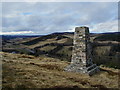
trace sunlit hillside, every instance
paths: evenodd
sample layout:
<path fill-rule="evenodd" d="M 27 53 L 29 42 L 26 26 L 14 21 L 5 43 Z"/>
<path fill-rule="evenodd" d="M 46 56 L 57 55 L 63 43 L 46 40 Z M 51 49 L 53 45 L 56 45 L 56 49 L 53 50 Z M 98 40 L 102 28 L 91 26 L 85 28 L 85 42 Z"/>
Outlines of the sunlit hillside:
<path fill-rule="evenodd" d="M 55 33 L 51 34 L 43 36 L 32 37 L 24 38 L 20 38 L 20 37 L 8 40 L 8 39 L 3 40 L 3 44 L 2 48 L 4 52 L 16 53 L 25 54 L 29 55 L 38 56 L 38 57 L 44 55 L 48 57 L 50 57 L 62 60 L 63 61 L 68 61 L 70 62 L 72 54 L 73 44 L 73 33 Z M 117 68 L 119 68 L 120 70 L 120 66 L 118 62 L 119 62 L 120 58 L 119 59 L 120 51 L 120 43 L 119 41 L 120 33 L 116 33 L 118 32 L 114 33 L 110 33 L 94 34 L 90 34 L 90 38 L 91 44 L 93 48 L 92 54 L 93 56 L 93 62 L 97 64 L 97 65 L 101 65 L 102 64 L 108 67 Z"/>

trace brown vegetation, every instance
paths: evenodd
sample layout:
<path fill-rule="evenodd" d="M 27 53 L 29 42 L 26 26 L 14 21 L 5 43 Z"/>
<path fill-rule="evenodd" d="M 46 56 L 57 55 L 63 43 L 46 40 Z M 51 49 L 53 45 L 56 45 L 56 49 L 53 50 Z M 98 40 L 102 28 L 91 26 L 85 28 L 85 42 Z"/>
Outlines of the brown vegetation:
<path fill-rule="evenodd" d="M 90 76 L 84 74 L 69 72 L 64 71 L 64 68 L 70 63 L 66 61 L 62 61 L 58 59 L 43 56 L 39 57 L 36 57 L 28 55 L 15 54 L 5 53 L 1 52 L 3 64 L 3 73 L 2 80 L 3 78 L 2 84 L 3 82 L 3 88 L 69 88 L 67 87 L 72 88 L 118 88 L 118 69 L 108 68 L 101 66 L 101 71 L 98 73 L 90 77 Z"/>
<path fill-rule="evenodd" d="M 53 33 L 55 34 L 44 35 L 46 36 L 31 37 L 23 39 L 18 38 L 12 39 L 5 41 L 3 39 L 3 44 L 2 48 L 4 52 L 16 53 L 27 54 L 36 56 L 41 57 L 43 55 L 49 57 L 51 57 L 59 59 L 63 61 L 70 61 L 71 59 L 73 43 L 73 33 Z M 93 57 L 93 62 L 97 64 L 98 65 L 104 64 L 105 66 L 115 68 L 119 68 L 120 70 L 120 64 L 118 63 L 120 59 L 119 57 L 120 53 L 120 43 L 119 38 L 120 34 L 118 33 L 105 33 L 103 34 L 90 34 L 90 37 L 91 43 L 93 47 L 93 53 L 92 51 Z"/>

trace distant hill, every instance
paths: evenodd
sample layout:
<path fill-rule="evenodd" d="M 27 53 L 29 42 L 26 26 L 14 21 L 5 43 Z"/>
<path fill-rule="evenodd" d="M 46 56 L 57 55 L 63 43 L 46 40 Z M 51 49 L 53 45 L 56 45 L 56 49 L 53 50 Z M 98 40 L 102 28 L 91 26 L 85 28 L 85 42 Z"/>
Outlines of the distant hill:
<path fill-rule="evenodd" d="M 120 32 L 116 32 L 112 33 L 102 33 L 102 35 L 97 37 L 98 38 L 93 39 L 96 41 L 116 41 L 120 42 Z"/>
<path fill-rule="evenodd" d="M 26 38 L 20 39 L 19 35 L 17 38 L 16 38 L 8 40 L 7 41 L 3 40 L 3 47 L 2 51 L 7 52 L 13 53 L 30 54 L 35 56 L 39 56 L 44 55 L 50 57 L 59 59 L 65 61 L 71 61 L 72 52 L 73 42 L 73 37 L 74 33 L 72 32 L 63 32 L 59 33 L 53 33 L 48 35 L 40 36 L 31 36 Z M 120 40 L 118 36 L 120 36 L 120 33 L 116 32 L 112 33 L 102 33 L 98 34 L 94 33 L 91 33 L 90 36 L 91 43 L 93 47 L 93 53 L 92 51 L 93 57 L 93 61 L 99 65 L 103 64 L 104 65 L 111 67 L 118 68 L 120 68 L 120 65 L 118 64 L 119 60 L 120 60 L 118 56 L 120 55 Z"/>
<path fill-rule="evenodd" d="M 32 36 L 28 35 L 0 35 L 1 38 L 5 40 L 8 40 L 18 38 L 28 38 L 35 37 L 39 37 L 43 35 L 30 35 Z"/>

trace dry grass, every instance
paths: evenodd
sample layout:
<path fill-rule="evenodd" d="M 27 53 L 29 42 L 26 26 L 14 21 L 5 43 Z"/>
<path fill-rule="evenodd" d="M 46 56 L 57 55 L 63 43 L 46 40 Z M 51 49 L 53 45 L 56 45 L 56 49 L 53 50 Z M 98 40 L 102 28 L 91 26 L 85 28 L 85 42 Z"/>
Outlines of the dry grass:
<path fill-rule="evenodd" d="M 62 54 L 66 55 L 71 56 L 72 54 L 71 50 L 68 49 L 72 47 L 73 46 L 64 46 L 64 47 L 56 53 L 61 54 Z"/>
<path fill-rule="evenodd" d="M 108 56 L 111 48 L 111 46 L 99 46 L 95 48 L 94 51 L 96 54 L 101 56 L 104 55 Z"/>
<path fill-rule="evenodd" d="M 40 48 L 40 50 L 45 51 L 49 51 L 54 49 L 55 48 L 57 47 L 55 46 L 46 46 L 42 48 Z"/>
<path fill-rule="evenodd" d="M 36 43 L 36 44 L 28 46 L 29 48 L 33 48 L 47 44 L 52 43 L 64 43 L 68 40 L 66 38 L 64 39 L 56 40 L 56 38 L 51 38 L 53 39 L 48 39 L 44 41 Z"/>
<path fill-rule="evenodd" d="M 38 58 L 28 55 L 25 58 L 25 55 L 16 54 L 0 53 L 3 57 L 3 87 L 6 88 L 61 88 L 71 87 L 74 88 L 107 88 L 117 88 L 118 86 L 118 70 L 104 67 L 101 66 L 102 71 L 96 74 L 91 77 L 87 75 L 78 73 L 69 72 L 65 72 L 64 69 L 69 63 L 64 61 L 59 61 L 61 60 L 47 57 L 38 57 Z M 113 74 L 109 73 L 111 72 L 115 73 Z"/>
<path fill-rule="evenodd" d="M 62 35 L 73 39 L 74 35 L 70 34 L 66 35 Z"/>

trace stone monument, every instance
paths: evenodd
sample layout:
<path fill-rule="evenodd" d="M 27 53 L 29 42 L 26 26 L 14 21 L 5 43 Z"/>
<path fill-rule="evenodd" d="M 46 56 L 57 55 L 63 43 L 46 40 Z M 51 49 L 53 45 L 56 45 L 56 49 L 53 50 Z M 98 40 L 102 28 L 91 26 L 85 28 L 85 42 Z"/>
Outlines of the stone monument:
<path fill-rule="evenodd" d="M 92 53 L 92 48 L 90 42 L 89 28 L 87 27 L 76 27 L 75 30 L 74 36 L 74 40 L 73 44 L 74 44 L 72 55 L 72 57 L 71 64 L 64 69 L 67 71 L 78 72 L 82 73 L 86 73 L 90 75 L 91 75 L 99 71 L 99 67 L 92 63 L 92 56 L 91 51 Z"/>

